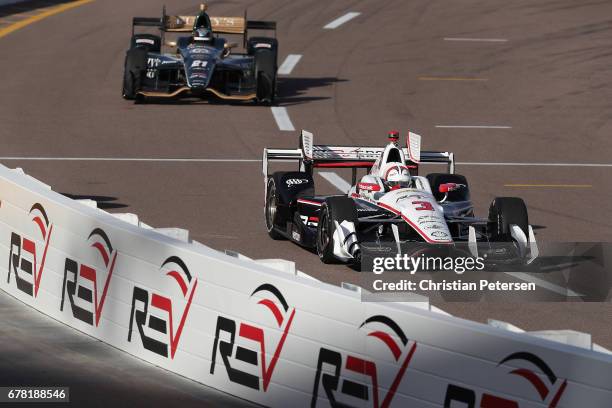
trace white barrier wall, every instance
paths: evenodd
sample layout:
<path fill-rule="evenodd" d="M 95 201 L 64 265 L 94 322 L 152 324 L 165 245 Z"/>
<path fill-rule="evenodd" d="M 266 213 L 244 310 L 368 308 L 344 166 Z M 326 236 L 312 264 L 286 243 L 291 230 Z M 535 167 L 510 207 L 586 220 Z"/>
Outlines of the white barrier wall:
<path fill-rule="evenodd" d="M 250 261 L 232 258 L 199 244 L 178 241 L 161 234 L 126 223 L 102 211 L 65 198 L 30 177 L 0 165 L 0 260 L 0 287 L 23 302 L 64 323 L 149 362 L 247 400 L 274 407 L 297 406 L 420 407 L 612 407 L 612 357 L 399 304 L 362 303 L 355 292 L 274 270 Z"/>

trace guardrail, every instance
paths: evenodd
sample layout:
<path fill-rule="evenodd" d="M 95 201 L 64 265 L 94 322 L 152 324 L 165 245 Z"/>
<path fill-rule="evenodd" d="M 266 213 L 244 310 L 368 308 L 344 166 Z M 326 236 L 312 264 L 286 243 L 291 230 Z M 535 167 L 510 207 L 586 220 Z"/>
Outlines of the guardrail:
<path fill-rule="evenodd" d="M 67 198 L 20 171 L 0 166 L 0 261 L 0 288 L 22 301 L 56 319 L 113 346 L 166 369 L 250 401 L 271 406 L 324 406 L 342 403 L 353 406 L 400 407 L 466 406 L 471 407 L 612 407 L 612 356 L 550 341 L 503 328 L 484 325 L 403 304 L 389 303 L 361 303 L 358 291 L 332 286 L 295 272 L 288 264 L 271 261 L 257 262 L 238 256 L 228 256 L 189 239 L 185 229 L 154 230 L 132 215 L 114 216 L 94 207 Z"/>

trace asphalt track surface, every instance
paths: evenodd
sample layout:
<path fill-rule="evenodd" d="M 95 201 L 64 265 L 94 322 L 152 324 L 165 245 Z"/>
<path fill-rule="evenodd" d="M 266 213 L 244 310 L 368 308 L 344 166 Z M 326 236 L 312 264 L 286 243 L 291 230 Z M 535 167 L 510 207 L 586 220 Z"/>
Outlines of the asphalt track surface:
<path fill-rule="evenodd" d="M 230 408 L 255 407 L 255 405 L 154 366 L 54 320 L 27 306 L 2 291 L 0 297 L 0 310 L 2 314 L 2 352 L 0 358 L 0 386 L 56 386 L 69 387 L 70 401 L 71 406 L 94 407 L 154 407 L 158 406 L 191 407 L 221 406 Z M 66 403 L 52 403 L 30 404 L 20 403 L 14 405 L 21 407 L 33 406 L 66 407 Z"/>
<path fill-rule="evenodd" d="M 412 130 L 423 135 L 423 149 L 453 151 L 460 163 L 456 171 L 468 177 L 477 214 L 484 215 L 494 196 L 523 196 L 539 241 L 610 241 L 612 236 L 612 166 L 528 166 L 476 165 L 472 163 L 576 163 L 609 164 L 612 156 L 612 89 L 609 85 L 609 68 L 612 64 L 612 4 L 606 1 L 550 0 L 491 1 L 361 1 L 357 0 L 243 1 L 209 1 L 211 15 L 241 15 L 247 6 L 250 18 L 277 20 L 281 63 L 288 54 L 304 55 L 290 75 L 280 77 L 278 106 L 286 107 L 294 127 L 314 131 L 316 143 L 382 146 L 388 129 Z M 295 261 L 299 269 L 329 283 L 357 282 L 356 272 L 346 267 L 322 265 L 316 256 L 291 243 L 269 240 L 263 224 L 263 180 L 259 161 L 234 162 L 230 159 L 258 160 L 264 147 L 297 147 L 298 132 L 279 131 L 269 107 L 246 104 L 163 102 L 136 105 L 120 98 L 123 58 L 129 41 L 131 16 L 159 16 L 163 0 L 96 1 L 29 25 L 0 39 L 0 136 L 2 157 L 111 158 L 178 158 L 219 159 L 223 161 L 185 162 L 169 161 L 3 160 L 4 165 L 17 166 L 54 187 L 56 191 L 97 200 L 100 207 L 113 212 L 133 212 L 151 226 L 189 228 L 192 238 L 218 249 L 231 249 L 255 258 L 282 258 Z M 592 333 L 594 341 L 612 349 L 612 309 L 609 304 L 559 303 L 441 303 L 437 305 L 454 315 L 480 321 L 495 317 L 528 330 L 571 329 Z M 176 0 L 168 8 L 171 13 L 188 14 L 196 12 L 199 1 Z M 325 24 L 351 11 L 362 14 L 333 30 L 322 29 Z M 316 179 L 318 193 L 336 193 L 337 189 L 321 177 Z M 508 41 L 451 41 L 444 38 L 503 39 Z M 454 126 L 494 126 L 490 128 L 459 128 Z"/>

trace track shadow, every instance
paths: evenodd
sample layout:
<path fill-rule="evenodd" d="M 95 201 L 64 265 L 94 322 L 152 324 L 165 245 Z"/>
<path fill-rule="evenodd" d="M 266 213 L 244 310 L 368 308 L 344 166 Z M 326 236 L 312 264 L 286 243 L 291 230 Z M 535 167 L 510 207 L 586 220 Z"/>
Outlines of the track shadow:
<path fill-rule="evenodd" d="M 0 18 L 22 13 L 26 13 L 37 10 L 37 9 L 46 8 L 56 5 L 73 2 L 75 0 L 32 0 L 10 4 L 4 6 L 0 6 Z"/>
<path fill-rule="evenodd" d="M 238 106 L 253 106 L 257 104 L 252 101 L 236 101 L 224 100 L 213 98 L 197 98 L 193 97 L 179 98 L 156 98 L 148 97 L 148 98 L 140 100 L 135 103 L 137 105 L 215 105 Z"/>
<path fill-rule="evenodd" d="M 304 94 L 309 90 L 316 88 L 327 87 L 339 82 L 346 82 L 346 79 L 340 79 L 333 77 L 311 78 L 299 78 L 279 77 L 277 80 L 277 96 L 274 105 L 283 106 L 288 106 L 320 100 L 332 99 L 330 97 L 316 96 L 305 96 Z M 225 100 L 213 97 L 198 98 L 196 97 L 171 98 L 157 98 L 147 97 L 136 101 L 135 104 L 166 105 L 200 105 L 204 104 L 213 105 L 238 106 L 254 106 L 258 105 L 255 101 L 237 101 Z"/>
<path fill-rule="evenodd" d="M 87 199 L 91 200 L 96 201 L 98 208 L 103 210 L 124 208 L 128 207 L 128 205 L 121 203 L 116 202 L 118 198 L 109 196 L 89 195 L 79 195 L 67 193 L 60 193 L 64 196 L 74 200 L 83 200 Z"/>
<path fill-rule="evenodd" d="M 279 77 L 277 80 L 277 93 L 278 91 L 277 101 L 278 105 L 284 106 L 301 104 L 302 103 L 320 100 L 330 99 L 330 97 L 316 96 L 305 96 L 304 94 L 309 90 L 315 88 L 327 87 L 339 82 L 346 82 L 346 79 L 339 79 L 335 77 L 307 78 L 301 78 Z"/>

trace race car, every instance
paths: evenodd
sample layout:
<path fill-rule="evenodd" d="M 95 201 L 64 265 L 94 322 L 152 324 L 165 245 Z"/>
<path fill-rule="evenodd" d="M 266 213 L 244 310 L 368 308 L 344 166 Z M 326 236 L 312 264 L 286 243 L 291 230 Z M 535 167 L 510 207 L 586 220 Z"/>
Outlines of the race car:
<path fill-rule="evenodd" d="M 127 99 L 141 101 L 147 98 L 163 98 L 192 97 L 203 98 L 211 96 L 225 100 L 271 103 L 276 96 L 276 81 L 278 42 L 276 38 L 257 36 L 249 37 L 249 30 L 276 30 L 276 22 L 247 20 L 245 11 L 244 17 L 211 17 L 206 13 L 207 7 L 203 4 L 197 16 L 167 16 L 164 6 L 161 18 L 133 17 L 131 42 L 125 58 L 122 96 Z M 218 34 L 241 35 L 243 52 L 232 52 L 239 44 L 229 42 Z M 135 27 L 158 27 L 159 34 L 135 33 Z M 166 41 L 167 33 L 179 33 L 176 41 Z"/>
<path fill-rule="evenodd" d="M 312 133 L 302 130 L 299 149 L 263 149 L 263 171 L 265 178 L 265 222 L 268 234 L 274 239 L 288 239 L 300 245 L 315 250 L 323 263 L 342 262 L 347 263 L 360 262 L 363 243 L 385 240 L 397 243 L 419 243 L 465 247 L 473 257 L 482 254 L 483 245 L 493 252 L 501 252 L 493 243 L 509 243 L 517 250 L 512 255 L 529 264 L 539 255 L 533 229 L 529 224 L 526 206 L 522 199 L 513 197 L 498 197 L 491 202 L 488 218 L 475 217 L 467 180 L 464 176 L 455 173 L 454 153 L 447 152 L 421 151 L 421 136 L 409 131 L 405 147 L 399 147 L 399 134 L 396 130 L 388 133 L 389 143 L 384 147 L 361 147 L 314 145 Z M 316 195 L 313 174 L 315 168 L 352 168 L 352 186 L 346 195 Z M 271 161 L 298 161 L 298 171 L 282 171 L 268 174 Z M 418 176 L 419 166 L 424 163 L 441 163 L 447 165 L 447 172 Z M 357 172 L 359 168 L 368 170 L 357 183 Z"/>

